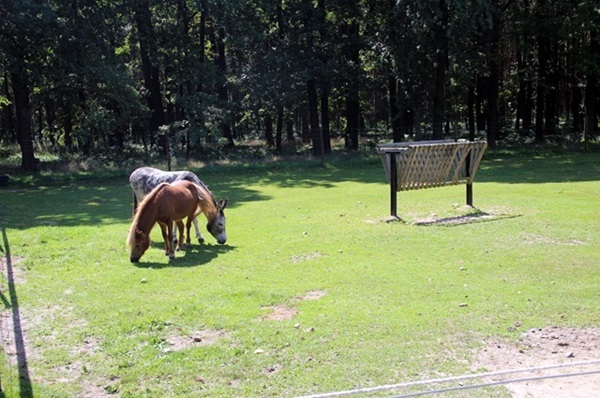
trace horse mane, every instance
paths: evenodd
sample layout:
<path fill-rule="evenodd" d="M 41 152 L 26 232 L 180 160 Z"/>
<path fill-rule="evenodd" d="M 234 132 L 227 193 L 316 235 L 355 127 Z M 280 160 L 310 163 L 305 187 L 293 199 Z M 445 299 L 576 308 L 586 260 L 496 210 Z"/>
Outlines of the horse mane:
<path fill-rule="evenodd" d="M 195 183 L 200 187 L 202 191 L 207 193 L 208 195 L 207 201 L 210 200 L 212 201 L 212 205 L 214 206 L 214 210 L 210 210 L 215 212 L 216 213 L 218 210 L 218 206 L 213 194 L 212 193 L 208 188 L 202 181 L 198 180 L 199 184 Z"/>
<path fill-rule="evenodd" d="M 180 171 L 182 172 L 178 172 L 181 176 L 180 178 L 194 183 L 200 187 L 202 191 L 204 191 L 209 194 L 208 195 L 212 201 L 212 205 L 213 204 L 215 208 L 218 208 L 217 202 L 214 196 L 206 184 L 197 177 L 197 175 L 190 171 Z"/>
<path fill-rule="evenodd" d="M 135 234 L 140 217 L 141 214 L 148 202 L 152 200 L 158 193 L 163 188 L 170 184 L 163 182 L 150 192 L 139 204 L 136 212 L 128 235 L 127 242 L 128 247 L 132 248 L 135 243 Z"/>

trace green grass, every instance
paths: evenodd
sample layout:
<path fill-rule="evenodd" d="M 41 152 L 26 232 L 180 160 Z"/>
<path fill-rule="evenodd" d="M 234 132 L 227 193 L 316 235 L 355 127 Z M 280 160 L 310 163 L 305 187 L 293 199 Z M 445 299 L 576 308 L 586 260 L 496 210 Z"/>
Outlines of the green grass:
<path fill-rule="evenodd" d="M 131 195 L 125 172 L 79 178 L 63 175 L 38 179 L 17 175 L 10 187 L 0 188 L 0 226 L 4 232 L 3 257 L 9 250 L 16 278 L 13 288 L 26 334 L 29 382 L 19 382 L 19 371 L 4 354 L 0 374 L 5 395 L 18 397 L 30 383 L 35 397 L 74 397 L 93 390 L 122 397 L 293 396 L 470 373 L 475 352 L 488 335 L 517 340 L 523 330 L 551 325 L 587 327 L 600 325 L 600 292 L 599 153 L 546 154 L 534 157 L 491 153 L 485 155 L 474 186 L 474 199 L 478 212 L 463 209 L 464 186 L 399 193 L 398 213 L 406 222 L 385 224 L 389 211 L 389 190 L 381 164 L 371 159 L 333 162 L 323 169 L 312 163 L 250 167 L 244 166 L 214 167 L 196 171 L 218 198 L 228 197 L 227 219 L 228 243 L 220 247 L 206 232 L 207 244 L 187 249 L 170 262 L 164 255 L 158 227 L 153 230 L 153 244 L 138 264 L 130 264 L 125 240 L 131 219 Z M 461 225 L 413 225 L 417 220 L 459 217 L 466 214 L 489 215 Z M 273 307 L 298 311 L 289 319 L 269 320 Z M 502 386 L 491 390 L 471 390 L 468 396 L 508 395 Z M 207 332 L 215 341 L 193 344 L 188 336 Z M 5 306 L 13 303 L 6 278 L 1 285 Z M 183 350 L 169 344 L 175 337 L 189 343 Z M 306 299 L 309 292 L 319 292 L 318 299 Z"/>

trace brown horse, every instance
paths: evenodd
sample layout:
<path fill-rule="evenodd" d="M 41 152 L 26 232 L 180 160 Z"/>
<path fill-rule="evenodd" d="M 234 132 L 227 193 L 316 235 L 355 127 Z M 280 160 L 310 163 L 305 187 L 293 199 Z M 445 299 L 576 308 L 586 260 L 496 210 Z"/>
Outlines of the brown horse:
<path fill-rule="evenodd" d="M 193 173 L 189 171 L 164 171 L 150 167 L 140 167 L 133 172 L 129 178 L 130 184 L 134 194 L 134 215 L 138 205 L 145 197 L 148 194 L 161 183 L 165 182 L 173 184 L 181 180 L 186 180 L 194 183 L 199 186 L 202 192 L 202 197 L 206 200 L 201 203 L 202 211 L 208 219 L 207 228 L 220 245 L 226 242 L 227 236 L 225 227 L 226 223 L 224 212 L 227 203 L 227 199 L 216 201 L 214 197 L 205 184 Z M 199 228 L 197 218 L 193 222 L 198 240 L 201 243 L 205 242 Z"/>
<path fill-rule="evenodd" d="M 173 222 L 176 222 L 181 237 L 176 250 L 181 249 L 183 242 L 183 219 L 187 217 L 187 242 L 190 242 L 189 232 L 192 221 L 202 210 L 200 203 L 206 201 L 202 196 L 202 192 L 199 186 L 189 181 L 180 181 L 174 184 L 163 183 L 157 186 L 140 204 L 130 229 L 127 244 L 131 250 L 130 255 L 131 262 L 137 262 L 150 245 L 150 231 L 156 222 L 160 225 L 165 245 L 165 254 L 171 258 L 175 257 L 172 243 L 173 229 Z"/>

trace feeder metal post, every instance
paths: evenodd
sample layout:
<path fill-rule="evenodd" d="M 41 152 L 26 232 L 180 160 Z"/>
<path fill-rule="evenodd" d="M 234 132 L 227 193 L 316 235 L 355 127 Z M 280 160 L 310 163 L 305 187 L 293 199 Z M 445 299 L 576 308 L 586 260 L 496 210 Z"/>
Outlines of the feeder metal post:
<path fill-rule="evenodd" d="M 471 160 L 472 150 L 470 147 L 468 150 L 469 152 L 465 160 L 466 175 L 467 179 L 466 190 L 466 204 L 469 206 L 473 207 L 473 190 L 472 181 L 469 181 L 471 176 Z"/>
<path fill-rule="evenodd" d="M 385 220 L 388 222 L 395 221 L 399 221 L 400 219 L 397 215 L 397 166 L 396 153 L 391 151 L 386 153 L 389 157 L 390 167 L 390 201 L 391 205 L 390 216 Z"/>

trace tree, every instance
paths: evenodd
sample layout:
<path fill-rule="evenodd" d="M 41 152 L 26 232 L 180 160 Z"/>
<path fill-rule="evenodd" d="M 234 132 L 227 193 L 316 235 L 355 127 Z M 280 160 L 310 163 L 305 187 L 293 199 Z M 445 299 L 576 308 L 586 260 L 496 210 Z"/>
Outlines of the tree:
<path fill-rule="evenodd" d="M 147 0 L 136 0 L 133 5 L 134 18 L 136 25 L 139 44 L 139 49 L 142 66 L 142 73 L 144 81 L 144 86 L 146 90 L 146 101 L 151 113 L 151 117 L 149 123 L 150 135 L 152 143 L 154 135 L 165 122 L 165 117 L 162 97 L 160 77 L 160 68 L 156 38 L 149 1 Z M 165 155 L 169 147 L 164 147 Z M 165 140 L 165 144 L 168 145 L 168 140 Z"/>
<path fill-rule="evenodd" d="M 185 151 L 185 156 L 199 156 L 205 143 L 232 145 L 245 137 L 267 139 L 276 153 L 282 151 L 284 137 L 292 142 L 296 135 L 309 142 L 315 156 L 331 152 L 331 136 L 344 136 L 347 149 L 357 149 L 362 132 L 376 129 L 394 140 L 475 136 L 484 129 L 490 146 L 507 143 L 505 129 L 514 129 L 517 142 L 576 139 L 581 133 L 587 142 L 597 136 L 600 53 L 597 34 L 600 23 L 597 1 L 561 2 L 554 0 L 419 0 L 386 1 L 348 0 L 257 0 L 193 0 L 109 2 L 96 0 L 58 1 L 23 0 L 0 3 L 0 142 L 20 145 L 24 169 L 35 169 L 34 146 L 83 156 L 142 143 L 148 151 Z"/>
<path fill-rule="evenodd" d="M 4 56 L 6 75 L 12 94 L 12 106 L 14 110 L 16 137 L 21 150 L 21 169 L 28 171 L 36 170 L 38 162 L 34 155 L 31 96 L 35 75 L 46 50 L 46 38 L 44 33 L 51 23 L 51 13 L 45 3 L 37 1 L 24 1 L 20 2 L 3 2 L 0 6 L 0 38 L 0 49 Z"/>

